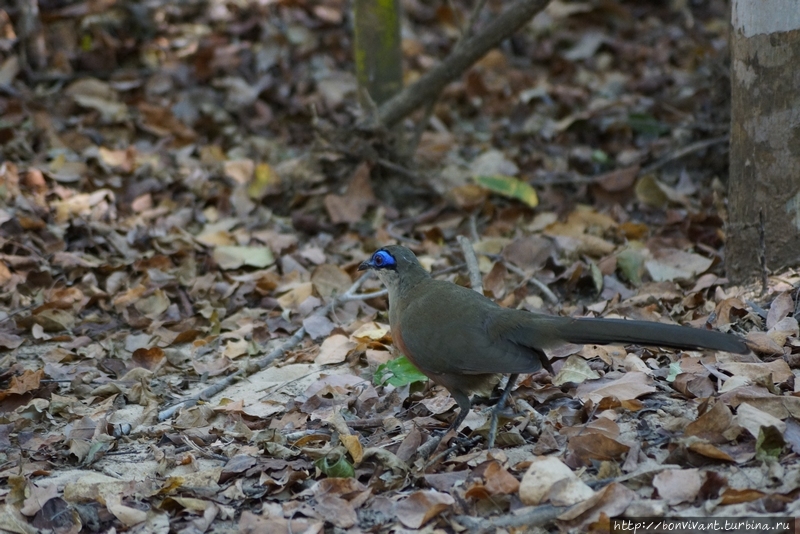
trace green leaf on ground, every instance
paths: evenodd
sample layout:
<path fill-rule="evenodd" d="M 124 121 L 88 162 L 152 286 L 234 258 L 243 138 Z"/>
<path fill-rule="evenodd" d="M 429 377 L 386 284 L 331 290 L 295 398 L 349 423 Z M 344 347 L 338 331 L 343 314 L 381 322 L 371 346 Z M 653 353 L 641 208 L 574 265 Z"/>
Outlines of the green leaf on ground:
<path fill-rule="evenodd" d="M 402 356 L 379 366 L 374 375 L 374 380 L 376 384 L 381 385 L 387 383 L 395 387 L 399 387 L 416 382 L 424 382 L 428 378 L 418 370 L 405 356 Z"/>
<path fill-rule="evenodd" d="M 484 176 L 475 177 L 476 182 L 482 187 L 494 193 L 519 200 L 531 207 L 536 207 L 539 202 L 535 189 L 527 183 L 511 176 L 500 175 Z"/>

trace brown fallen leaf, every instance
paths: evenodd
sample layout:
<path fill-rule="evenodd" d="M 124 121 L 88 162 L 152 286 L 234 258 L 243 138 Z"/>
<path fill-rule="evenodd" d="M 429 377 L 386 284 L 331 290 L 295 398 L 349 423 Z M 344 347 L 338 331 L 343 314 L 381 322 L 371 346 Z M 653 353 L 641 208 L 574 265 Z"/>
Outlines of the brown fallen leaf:
<path fill-rule="evenodd" d="M 687 446 L 688 450 L 696 453 L 708 458 L 721 461 L 730 462 L 734 462 L 735 460 L 730 454 L 711 444 L 704 441 L 698 441 L 692 440 Z"/>
<path fill-rule="evenodd" d="M 324 529 L 325 521 L 316 519 L 286 519 L 282 517 L 266 517 L 258 515 L 248 511 L 243 511 L 237 526 L 240 533 L 245 534 L 262 534 L 267 532 L 271 534 L 295 534 L 301 532 L 305 534 L 321 534 Z"/>
<path fill-rule="evenodd" d="M 485 481 L 485 485 L 490 495 L 512 494 L 517 492 L 519 488 L 520 482 L 512 475 L 496 460 L 492 460 L 486 465 L 483 473 L 483 477 Z"/>
<path fill-rule="evenodd" d="M 24 343 L 24 338 L 16 335 L 3 332 L 0 332 L 0 347 L 7 349 L 15 349 L 20 346 Z"/>
<path fill-rule="evenodd" d="M 345 360 L 350 351 L 356 348 L 357 344 L 346 336 L 341 334 L 335 334 L 324 340 L 320 348 L 320 352 L 315 359 L 316 363 L 322 365 L 341 363 Z"/>
<path fill-rule="evenodd" d="M 352 283 L 351 277 L 340 266 L 325 263 L 317 266 L 312 272 L 311 277 L 311 281 L 318 295 L 325 300 L 333 295 L 341 295 L 347 291 Z"/>
<path fill-rule="evenodd" d="M 658 492 L 659 496 L 671 505 L 694 501 L 697 497 L 702 485 L 702 478 L 698 469 L 668 469 L 656 474 L 653 480 L 653 486 Z"/>
<path fill-rule="evenodd" d="M 752 331 L 747 333 L 745 338 L 749 348 L 755 352 L 762 354 L 768 354 L 772 355 L 783 354 L 782 346 L 777 343 L 774 339 L 765 332 L 756 332 Z"/>
<path fill-rule="evenodd" d="M 564 505 L 570 505 L 584 501 L 594 495 L 594 491 L 579 479 L 571 469 L 557 458 L 550 456 L 540 456 L 534 458 L 523 477 L 519 489 L 520 500 L 527 505 L 537 505 L 551 498 L 551 491 Z M 559 484 L 557 491 L 552 490 Z"/>
<path fill-rule="evenodd" d="M 755 501 L 763 497 L 767 494 L 763 491 L 752 489 L 738 489 L 728 488 L 723 492 L 720 504 L 725 505 L 729 505 Z"/>
<path fill-rule="evenodd" d="M 789 315 L 796 308 L 790 292 L 783 292 L 773 299 L 767 314 L 766 327 L 768 330 L 773 328 L 777 323 Z"/>
<path fill-rule="evenodd" d="M 717 400 L 714 405 L 697 419 L 686 426 L 685 435 L 697 437 L 711 443 L 723 443 L 736 438 L 741 430 L 734 422 L 732 412 L 725 403 Z"/>
<path fill-rule="evenodd" d="M 770 362 L 751 363 L 739 362 L 730 362 L 717 364 L 717 368 L 727 372 L 735 376 L 743 376 L 754 382 L 761 378 L 771 373 L 774 384 L 782 383 L 794 376 L 786 361 L 782 359 L 777 359 Z"/>
<path fill-rule="evenodd" d="M 657 389 L 652 385 L 652 379 L 644 373 L 638 372 L 628 372 L 617 378 L 609 378 L 609 374 L 600 380 L 585 382 L 578 387 L 575 395 L 582 400 L 591 400 L 597 403 L 606 397 L 616 398 L 620 401 L 631 400 L 646 394 L 653 393 Z"/>
<path fill-rule="evenodd" d="M 394 511 L 398 518 L 406 527 L 416 529 L 420 528 L 432 519 L 446 510 L 456 502 L 450 495 L 434 490 L 421 490 L 413 493 L 403 500 L 395 504 Z"/>
<path fill-rule="evenodd" d="M 371 166 L 365 162 L 357 168 L 351 181 L 344 195 L 329 194 L 324 198 L 324 203 L 331 221 L 335 224 L 344 223 L 355 223 L 361 220 L 367 209 L 375 202 L 375 198 L 370 181 Z"/>
<path fill-rule="evenodd" d="M 152 347 L 147 349 L 143 348 L 133 351 L 132 358 L 133 363 L 140 367 L 153 371 L 154 371 L 161 367 L 166 361 L 164 350 L 158 347 Z"/>
<path fill-rule="evenodd" d="M 617 482 L 613 482 L 605 487 L 583 502 L 577 504 L 559 516 L 559 519 L 566 522 L 568 526 L 582 530 L 584 526 L 596 522 L 603 514 L 607 517 L 615 517 L 621 515 L 629 505 L 636 497 L 636 493 Z"/>
<path fill-rule="evenodd" d="M 568 442 L 568 450 L 577 457 L 581 461 L 581 465 L 587 466 L 591 464 L 593 460 L 614 460 L 620 458 L 631 449 L 629 446 L 598 432 L 587 432 L 571 438 Z"/>

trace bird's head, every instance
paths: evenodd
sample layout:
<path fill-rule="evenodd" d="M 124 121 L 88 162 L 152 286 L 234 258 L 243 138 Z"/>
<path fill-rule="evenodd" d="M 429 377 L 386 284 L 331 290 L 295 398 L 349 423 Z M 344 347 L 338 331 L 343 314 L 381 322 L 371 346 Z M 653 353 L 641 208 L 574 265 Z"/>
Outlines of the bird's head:
<path fill-rule="evenodd" d="M 421 278 L 426 278 L 430 275 L 420 264 L 413 252 L 407 248 L 397 245 L 383 247 L 375 252 L 369 259 L 364 261 L 358 267 L 358 271 L 374 270 L 381 281 L 386 285 L 390 292 L 405 285 L 413 285 Z"/>

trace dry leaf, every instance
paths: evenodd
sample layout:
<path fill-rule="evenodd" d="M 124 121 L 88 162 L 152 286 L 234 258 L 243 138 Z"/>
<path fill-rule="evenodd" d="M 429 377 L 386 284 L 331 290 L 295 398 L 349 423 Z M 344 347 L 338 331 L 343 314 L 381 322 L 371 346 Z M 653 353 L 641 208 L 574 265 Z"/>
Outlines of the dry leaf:
<path fill-rule="evenodd" d="M 351 350 L 355 349 L 357 344 L 349 339 L 348 337 L 340 334 L 336 334 L 324 340 L 320 348 L 320 352 L 315 359 L 316 363 L 322 365 L 340 363 L 344 361 Z"/>
<path fill-rule="evenodd" d="M 571 469 L 555 457 L 535 457 L 522 479 L 519 489 L 520 500 L 527 505 L 537 505 L 547 500 L 551 491 L 556 484 L 565 481 L 570 482 L 569 486 L 562 484 L 558 492 L 559 502 L 569 505 L 584 501 L 594 494 L 593 490 L 583 483 Z"/>
<path fill-rule="evenodd" d="M 395 504 L 394 509 L 398 518 L 406 527 L 414 529 L 420 528 L 426 523 L 438 515 L 442 513 L 456 502 L 450 495 L 433 490 L 422 490 L 413 493 L 405 499 Z"/>
<path fill-rule="evenodd" d="M 656 391 L 656 388 L 652 385 L 652 379 L 643 373 L 637 372 L 628 372 L 617 379 L 609 378 L 607 376 L 600 380 L 589 382 L 585 382 L 579 386 L 576 392 L 576 396 L 584 401 L 591 400 L 596 403 L 600 402 L 603 398 L 608 397 L 615 398 L 621 401 L 631 400 Z"/>
<path fill-rule="evenodd" d="M 653 486 L 658 492 L 660 497 L 672 505 L 684 502 L 690 502 L 696 499 L 702 484 L 702 479 L 698 469 L 668 469 L 656 474 L 653 480 Z"/>
<path fill-rule="evenodd" d="M 365 162 L 357 168 L 345 194 L 341 195 L 330 194 L 326 196 L 324 202 L 330 218 L 334 224 L 343 223 L 355 223 L 361 220 L 368 207 L 374 203 L 375 199 L 370 180 L 370 165 Z"/>

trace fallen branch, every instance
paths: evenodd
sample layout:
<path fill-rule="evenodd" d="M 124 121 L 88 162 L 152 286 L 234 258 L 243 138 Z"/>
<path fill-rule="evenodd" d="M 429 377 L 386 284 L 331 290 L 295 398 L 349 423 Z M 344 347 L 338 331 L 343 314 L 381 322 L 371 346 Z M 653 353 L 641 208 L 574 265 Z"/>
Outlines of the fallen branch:
<path fill-rule="evenodd" d="M 715 145 L 727 143 L 729 139 L 727 135 L 719 137 L 701 140 L 682 147 L 674 151 L 648 166 L 640 170 L 638 174 L 640 176 L 647 175 L 664 166 L 670 163 L 693 153 Z"/>
<path fill-rule="evenodd" d="M 274 361 L 299 344 L 302 340 L 306 333 L 305 327 L 301 326 L 295 333 L 284 341 L 281 345 L 259 360 L 235 372 L 197 394 L 187 398 L 159 412 L 158 420 L 163 421 L 171 417 L 182 407 L 194 406 L 200 400 L 207 400 L 216 395 L 240 379 L 260 371 L 271 365 Z M 387 292 L 381 291 L 364 295 L 355 293 L 369 276 L 365 275 L 361 277 L 342 295 L 331 300 L 324 306 L 316 310 L 312 315 L 326 315 L 336 306 L 345 302 L 368 299 L 381 296 Z"/>
<path fill-rule="evenodd" d="M 559 507 L 548 505 L 542 505 L 540 506 L 531 506 L 519 509 L 511 514 L 501 515 L 490 519 L 478 518 L 470 516 L 456 516 L 454 519 L 473 533 L 494 532 L 500 529 L 509 529 L 517 527 L 523 527 L 531 528 L 537 526 L 542 526 L 552 522 L 561 514 L 569 508 L 565 506 Z"/>
<path fill-rule="evenodd" d="M 438 65 L 423 75 L 418 81 L 404 89 L 378 108 L 378 117 L 382 126 L 391 127 L 425 103 L 436 98 L 443 88 L 458 77 L 491 49 L 513 34 L 544 8 L 550 0 L 518 0 L 512 6 L 493 20 L 481 31 L 464 42 Z"/>

